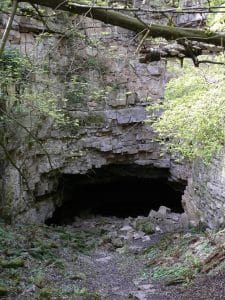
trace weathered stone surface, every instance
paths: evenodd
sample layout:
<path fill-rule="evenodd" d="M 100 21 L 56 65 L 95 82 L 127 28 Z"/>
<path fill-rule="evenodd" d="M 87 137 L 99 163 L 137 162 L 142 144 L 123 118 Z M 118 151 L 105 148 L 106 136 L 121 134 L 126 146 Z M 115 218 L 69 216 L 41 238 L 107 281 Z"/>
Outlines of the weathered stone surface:
<path fill-rule="evenodd" d="M 158 211 L 152 210 L 150 212 L 148 216 L 144 217 L 140 216 L 134 220 L 133 225 L 135 229 L 140 230 L 148 234 L 155 232 L 159 232 L 161 233 L 166 232 L 170 232 L 184 230 L 188 229 L 190 225 L 191 225 L 188 217 L 186 213 L 178 214 L 180 213 L 173 213 L 170 208 L 163 206 L 161 206 Z"/>
<path fill-rule="evenodd" d="M 171 212 L 171 209 L 167 207 L 164 206 L 160 206 L 159 210 L 157 211 L 164 216 L 168 215 L 166 214 L 169 213 Z"/>
<path fill-rule="evenodd" d="M 153 100 L 163 98 L 165 83 L 168 77 L 165 72 L 165 62 L 155 62 L 148 65 L 139 63 L 134 52 L 136 48 L 130 42 L 132 35 L 128 30 L 106 27 L 109 34 L 102 36 L 101 22 L 96 22 L 98 29 L 88 25 L 85 33 L 91 38 L 98 38 L 101 42 L 101 46 L 97 49 L 88 45 L 80 54 L 81 62 L 87 54 L 93 59 L 98 58 L 104 67 L 104 85 L 108 85 L 112 90 L 102 102 L 95 99 L 89 99 L 84 103 L 79 103 L 68 112 L 71 118 L 80 120 L 80 128 L 60 129 L 55 128 L 52 120 L 47 119 L 36 135 L 42 140 L 43 148 L 36 144 L 31 147 L 28 153 L 25 146 L 21 145 L 20 157 L 14 159 L 17 166 L 23 165 L 24 159 L 26 163 L 23 167 L 26 174 L 26 184 L 15 168 L 10 165 L 6 167 L 1 180 L 2 194 L 0 206 L 2 215 L 6 216 L 18 222 L 43 222 L 50 217 L 54 210 L 61 200 L 56 196 L 58 187 L 58 178 L 63 174 L 85 174 L 91 169 L 114 164 L 124 164 L 124 170 L 130 165 L 146 167 L 145 177 L 166 176 L 172 183 L 184 184 L 190 175 L 191 171 L 187 164 L 180 164 L 168 155 L 161 156 L 160 146 L 154 140 L 154 134 L 150 125 L 144 123 L 147 113 L 145 107 Z M 185 228 L 190 218 L 192 225 L 201 222 L 213 227 L 224 223 L 225 209 L 224 168 L 225 162 L 220 158 L 224 155 L 215 159 L 207 169 L 196 162 L 192 171 L 193 175 L 189 182 L 183 198 L 184 206 L 188 216 L 184 214 L 181 218 Z M 24 53 L 38 60 L 45 55 L 49 44 L 57 43 L 57 37 L 49 37 L 37 43 L 35 34 L 43 31 L 43 24 L 39 21 L 17 16 L 14 23 L 7 46 L 20 49 Z M 61 44 L 56 61 L 62 75 L 68 67 L 70 55 L 75 52 Z M 87 71 L 87 79 L 101 89 L 101 77 L 95 67 Z M 53 30 L 65 32 L 63 22 L 49 24 Z M 0 14 L 0 27 L 1 33 L 9 17 Z M 156 212 L 159 219 L 168 214 L 166 211 Z M 90 21 L 80 20 L 80 26 L 84 28 Z M 12 152 L 17 150 L 13 140 L 10 146 Z M 60 92 L 60 85 L 55 84 L 54 88 Z M 24 118 L 24 124 L 29 125 L 29 120 Z M 91 120 L 88 119 L 90 112 L 94 113 Z M 51 160 L 47 159 L 46 151 Z M 21 134 L 18 128 L 18 137 Z M 169 222 L 175 221 L 171 218 Z"/>
<path fill-rule="evenodd" d="M 225 195 L 224 191 L 225 183 L 225 153 L 223 149 L 219 154 L 214 157 L 208 166 L 205 165 L 199 161 L 195 161 L 193 165 L 192 178 L 189 179 L 187 188 L 183 197 L 183 202 L 185 209 L 190 217 L 192 223 L 197 224 L 201 223 L 212 228 L 217 228 L 220 226 L 224 226 L 225 218 Z"/>

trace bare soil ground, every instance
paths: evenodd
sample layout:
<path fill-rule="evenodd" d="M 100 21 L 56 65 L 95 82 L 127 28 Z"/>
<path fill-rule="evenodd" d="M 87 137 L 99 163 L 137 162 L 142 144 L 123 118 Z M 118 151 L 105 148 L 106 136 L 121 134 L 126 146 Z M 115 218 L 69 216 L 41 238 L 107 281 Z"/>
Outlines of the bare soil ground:
<path fill-rule="evenodd" d="M 217 233 L 188 232 L 184 233 L 158 234 L 147 234 L 134 228 L 134 218 L 123 219 L 93 216 L 88 218 L 79 218 L 72 224 L 68 226 L 41 226 L 29 225 L 11 226 L 0 223 L 0 299 L 28 300 L 33 299 L 39 300 L 70 299 L 81 300 L 85 299 L 96 300 L 100 299 L 115 300 L 137 299 L 142 300 L 158 300 L 225 299 L 225 279 L 223 253 L 224 249 L 223 232 Z"/>

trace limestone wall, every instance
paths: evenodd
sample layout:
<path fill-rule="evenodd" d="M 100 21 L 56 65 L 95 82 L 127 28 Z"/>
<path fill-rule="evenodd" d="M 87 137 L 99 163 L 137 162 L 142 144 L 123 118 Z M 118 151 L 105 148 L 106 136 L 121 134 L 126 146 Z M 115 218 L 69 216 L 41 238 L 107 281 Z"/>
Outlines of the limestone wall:
<path fill-rule="evenodd" d="M 98 101 L 89 97 L 84 101 L 67 106 L 68 113 L 71 118 L 80 122 L 80 127 L 75 126 L 56 128 L 51 119 L 45 120 L 36 133 L 42 145 L 35 143 L 29 145 L 29 151 L 26 144 L 20 144 L 16 148 L 13 140 L 9 141 L 9 147 L 16 166 L 22 166 L 28 180 L 26 185 L 16 169 L 10 164 L 2 168 L 0 182 L 2 187 L 0 203 L 0 214 L 11 221 L 18 222 L 43 222 L 52 215 L 56 206 L 60 204 L 61 200 L 58 188 L 58 180 L 62 174 L 84 174 L 93 169 L 106 165 L 115 164 L 143 166 L 166 170 L 170 181 L 184 184 L 189 176 L 189 183 L 184 196 L 185 209 L 196 224 L 200 220 L 212 227 L 222 223 L 222 219 L 225 214 L 223 189 L 223 170 L 217 158 L 208 170 L 200 164 L 194 163 L 191 179 L 189 166 L 176 163 L 169 155 L 161 156 L 160 146 L 154 141 L 154 134 L 150 125 L 144 123 L 147 115 L 146 106 L 150 104 L 157 99 L 163 99 L 165 83 L 167 79 L 164 62 L 159 62 L 148 64 L 140 64 L 135 53 L 137 45 L 134 41 L 134 34 L 119 28 L 107 26 L 98 22 L 79 20 L 80 32 L 90 39 L 99 43 L 97 48 L 91 44 L 85 45 L 81 41 L 79 50 L 74 49 L 74 43 L 70 44 L 60 38 L 53 37 L 37 42 L 37 37 L 43 31 L 43 26 L 40 21 L 31 21 L 24 17 L 17 17 L 7 46 L 18 48 L 24 53 L 38 58 L 51 43 L 61 44 L 51 63 L 55 69 L 51 70 L 58 82 L 56 86 L 57 92 L 63 88 L 60 79 L 66 73 L 72 62 L 79 68 L 87 56 L 100 65 L 93 64 L 93 68 L 80 70 L 78 74 L 84 76 L 92 85 L 100 90 L 108 86 L 117 85 L 107 96 Z M 7 19 L 4 15 L 0 17 L 0 28 L 4 27 Z M 65 30 L 62 23 L 54 25 L 57 30 Z M 105 66 L 104 73 L 98 71 L 101 66 Z M 20 131 L 18 127 L 17 137 Z"/>
<path fill-rule="evenodd" d="M 106 97 L 99 100 L 89 98 L 68 105 L 68 114 L 74 120 L 79 119 L 80 127 L 55 127 L 51 119 L 45 120 L 36 133 L 43 146 L 35 142 L 29 144 L 29 151 L 26 144 L 19 144 L 14 148 L 15 142 L 13 138 L 9 143 L 13 160 L 17 166 L 22 166 L 28 182 L 26 184 L 16 169 L 10 163 L 6 168 L 2 179 L 4 196 L 1 200 L 1 214 L 12 221 L 17 222 L 42 222 L 52 214 L 55 206 L 60 204 L 60 194 L 58 190 L 58 179 L 61 174 L 84 174 L 94 168 L 99 168 L 104 165 L 117 164 L 145 166 L 164 170 L 168 170 L 168 179 L 174 182 L 185 182 L 188 174 L 187 166 L 177 164 L 168 156 L 161 156 L 160 146 L 154 142 L 154 135 L 150 125 L 144 123 L 147 115 L 146 108 L 152 101 L 163 97 L 166 75 L 164 62 L 152 63 L 148 65 L 139 63 L 138 56 L 135 52 L 137 45 L 137 41 L 134 42 L 134 34 L 121 28 L 112 27 L 96 22 L 79 19 L 80 33 L 99 44 L 97 48 L 91 43 L 86 45 L 81 41 L 77 40 L 81 47 L 74 49 L 74 42 L 65 41 L 60 37 L 50 37 L 40 41 L 37 36 L 43 31 L 43 26 L 40 21 L 34 21 L 24 17 L 16 17 L 7 47 L 19 48 L 21 52 L 33 58 L 40 59 L 50 43 L 59 45 L 51 60 L 52 74 L 59 83 L 55 85 L 58 92 L 64 88 L 60 81 L 73 62 L 77 69 L 84 65 L 83 69 L 78 72 L 79 76 L 84 76 L 93 87 L 99 89 L 115 86 Z M 93 66 L 89 69 L 83 63 L 87 58 L 92 59 Z M 7 18 L 2 16 L 0 24 L 4 27 Z M 63 28 L 56 23 L 53 27 L 63 32 Z M 103 72 L 99 72 L 99 68 L 105 67 Z M 15 136 L 20 136 L 20 129 Z"/>
<path fill-rule="evenodd" d="M 223 149 L 217 156 L 212 159 L 212 161 L 209 165 L 205 165 L 198 161 L 194 162 L 192 170 L 192 178 L 189 179 L 189 182 L 183 199 L 185 207 L 192 219 L 194 224 L 198 224 L 200 222 L 212 228 L 217 228 L 220 226 L 224 226 L 225 218 L 225 153 Z"/>

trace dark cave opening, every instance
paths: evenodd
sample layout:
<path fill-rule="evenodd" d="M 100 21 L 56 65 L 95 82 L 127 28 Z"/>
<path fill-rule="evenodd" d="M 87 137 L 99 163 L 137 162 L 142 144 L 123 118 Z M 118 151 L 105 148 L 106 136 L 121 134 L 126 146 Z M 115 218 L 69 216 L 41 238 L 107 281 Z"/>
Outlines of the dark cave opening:
<path fill-rule="evenodd" d="M 103 174 L 90 177 L 87 175 L 64 175 L 62 176 L 59 188 L 62 194 L 63 204 L 56 209 L 51 219 L 46 220 L 46 224 L 55 224 L 60 225 L 72 223 L 76 216 L 100 215 L 105 216 L 114 216 L 122 218 L 128 217 L 147 216 L 151 209 L 157 210 L 162 205 L 169 207 L 174 212 L 181 213 L 183 210 L 181 203 L 182 194 L 185 186 L 179 186 L 179 189 L 175 188 L 168 181 L 166 176 L 151 178 L 131 176 L 103 176 Z"/>

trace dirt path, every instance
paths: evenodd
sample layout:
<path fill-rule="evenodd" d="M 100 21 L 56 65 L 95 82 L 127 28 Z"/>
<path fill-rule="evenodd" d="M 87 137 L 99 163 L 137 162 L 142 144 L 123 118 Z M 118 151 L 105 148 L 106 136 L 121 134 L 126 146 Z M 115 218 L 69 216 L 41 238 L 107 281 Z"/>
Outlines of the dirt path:
<path fill-rule="evenodd" d="M 157 240 L 157 236 L 152 237 L 152 239 L 147 239 L 143 233 L 132 231 L 128 221 L 114 218 L 105 218 L 103 224 L 98 224 L 104 219 L 96 221 L 96 219 L 84 220 L 77 221 L 74 225 L 83 230 L 97 226 L 105 233 L 100 239 L 98 248 L 90 251 L 88 255 L 79 255 L 77 262 L 77 270 L 84 275 L 81 287 L 84 287 L 88 290 L 96 291 L 100 295 L 101 299 L 115 300 L 136 299 L 144 300 L 147 299 L 157 300 L 169 299 L 164 291 L 159 289 L 159 285 L 146 278 L 145 273 L 145 260 L 141 253 L 146 246 L 152 244 Z"/>
<path fill-rule="evenodd" d="M 177 286 L 170 287 L 163 284 L 163 282 L 155 281 L 148 276 L 149 268 L 146 268 L 146 258 L 143 253 L 147 246 L 153 245 L 161 238 L 161 234 L 144 235 L 140 232 L 132 232 L 129 221 L 118 219 L 113 219 L 107 218 L 102 225 L 97 223 L 94 219 L 78 222 L 74 225 L 82 229 L 98 226 L 107 234 L 101 238 L 100 246 L 88 254 L 79 257 L 77 263 L 79 271 L 85 273 L 85 278 L 81 285 L 89 290 L 97 291 L 100 296 L 100 299 L 117 300 L 135 299 L 140 300 L 190 300 L 211 299 L 220 300 L 225 299 L 225 276 L 221 274 L 211 278 L 207 277 L 198 279 L 194 285 L 189 287 Z M 120 244 L 120 239 L 124 242 Z"/>
<path fill-rule="evenodd" d="M 133 299 L 140 300 L 225 300 L 225 274 L 221 271 L 216 272 L 214 276 L 195 276 L 194 284 L 186 286 L 178 285 L 169 286 L 165 280 L 154 280 L 151 274 L 153 267 L 150 263 L 152 258 L 163 262 L 172 260 L 169 269 L 163 269 L 165 265 L 161 264 L 156 274 L 160 278 L 161 271 L 175 271 L 176 279 L 173 283 L 182 279 L 186 280 L 193 275 L 199 266 L 197 261 L 190 260 L 191 265 L 188 269 L 186 263 L 181 262 L 191 248 L 193 253 L 203 255 L 210 255 L 209 251 L 224 251 L 223 245 L 217 245 L 216 237 L 221 241 L 225 231 L 220 234 L 206 237 L 202 234 L 173 234 L 169 237 L 162 234 L 148 234 L 135 228 L 134 224 L 136 220 L 130 218 L 124 219 L 94 216 L 78 219 L 68 226 L 44 226 L 28 225 L 8 226 L 0 223 L 0 299 L 11 300 L 125 300 Z M 174 260 L 179 255 L 179 263 Z M 214 241 L 210 249 L 209 242 Z"/>
<path fill-rule="evenodd" d="M 82 271 L 83 269 L 87 275 L 87 279 L 84 285 L 89 289 L 99 291 L 99 293 L 103 299 L 115 300 L 132 299 L 142 299 L 140 300 L 150 299 L 154 300 L 169 299 L 166 295 L 166 293 L 159 289 L 157 285 L 152 283 L 151 280 L 144 278 L 143 273 L 145 266 L 143 260 L 133 255 L 128 255 L 116 253 L 112 253 L 107 251 L 95 251 L 89 258 L 85 257 L 79 257 L 79 263 Z"/>

